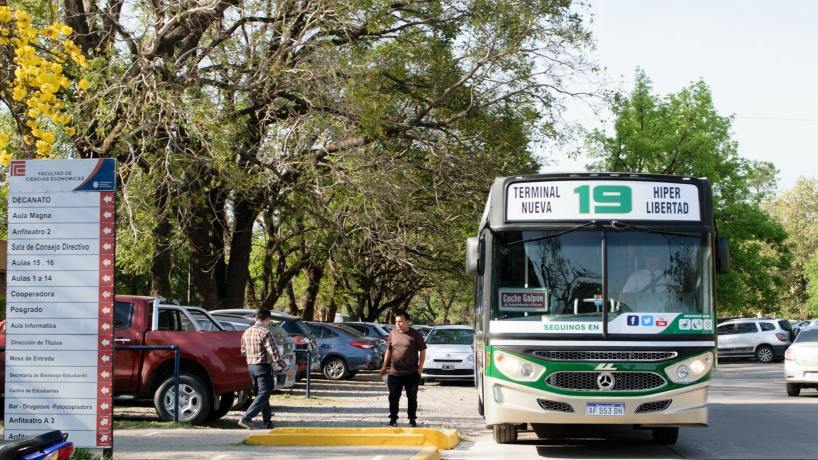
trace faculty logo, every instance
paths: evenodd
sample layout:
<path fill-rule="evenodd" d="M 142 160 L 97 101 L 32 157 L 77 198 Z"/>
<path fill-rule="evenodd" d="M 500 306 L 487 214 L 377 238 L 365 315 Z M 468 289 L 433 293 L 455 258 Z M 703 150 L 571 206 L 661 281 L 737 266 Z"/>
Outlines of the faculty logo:
<path fill-rule="evenodd" d="M 612 373 L 608 372 L 601 372 L 597 378 L 597 384 L 599 389 L 606 391 L 610 390 L 614 387 L 615 383 L 615 379 Z"/>
<path fill-rule="evenodd" d="M 653 316 L 649 315 L 645 315 L 647 316 L 642 316 L 641 321 L 641 325 L 644 326 L 653 326 L 654 322 Z"/>
<path fill-rule="evenodd" d="M 25 176 L 26 172 L 25 161 L 17 160 L 15 161 L 11 161 L 10 168 L 11 176 Z"/>
<path fill-rule="evenodd" d="M 639 324 L 639 317 L 636 315 L 628 315 L 627 318 L 627 325 L 630 326 L 638 326 Z"/>

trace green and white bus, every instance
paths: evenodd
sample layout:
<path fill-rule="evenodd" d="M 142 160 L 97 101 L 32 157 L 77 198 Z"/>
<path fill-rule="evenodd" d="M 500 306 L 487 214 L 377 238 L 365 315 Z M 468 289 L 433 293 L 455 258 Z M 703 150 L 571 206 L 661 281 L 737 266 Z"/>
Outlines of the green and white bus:
<path fill-rule="evenodd" d="M 621 424 L 652 430 L 655 442 L 671 444 L 677 440 L 680 426 L 705 426 L 708 420 L 707 391 L 716 356 L 714 273 L 729 271 L 729 256 L 725 239 L 717 237 L 713 215 L 711 186 L 707 179 L 648 174 L 580 173 L 497 178 L 492 185 L 477 237 L 467 239 L 466 271 L 475 277 L 475 368 L 480 410 L 498 443 L 516 442 L 519 425 L 530 424 L 539 435 L 550 424 Z"/>

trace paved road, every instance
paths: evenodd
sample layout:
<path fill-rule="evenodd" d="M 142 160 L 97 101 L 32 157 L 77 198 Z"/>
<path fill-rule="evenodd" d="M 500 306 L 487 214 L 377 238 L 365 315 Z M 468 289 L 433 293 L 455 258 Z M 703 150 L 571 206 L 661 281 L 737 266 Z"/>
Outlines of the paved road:
<path fill-rule="evenodd" d="M 476 438 L 445 455 L 448 459 L 512 458 L 516 460 L 540 458 L 655 458 L 659 459 L 696 458 L 731 459 L 785 459 L 818 458 L 818 391 L 804 390 L 799 398 L 791 398 L 786 395 L 783 379 L 783 364 L 761 364 L 753 362 L 720 364 L 710 392 L 710 425 L 705 428 L 681 428 L 678 442 L 672 446 L 663 446 L 652 443 L 650 433 L 626 427 L 581 427 L 569 432 L 558 433 L 554 438 L 539 439 L 532 433 L 523 433 L 517 445 L 496 445 L 488 430 L 481 432 Z"/>
<path fill-rule="evenodd" d="M 424 418 L 429 425 L 458 425 L 466 438 L 456 449 L 443 452 L 443 459 L 463 459 L 618 458 L 725 458 L 740 459 L 773 458 L 818 458 L 818 391 L 806 389 L 799 398 L 787 398 L 783 380 L 783 364 L 762 364 L 751 362 L 720 364 L 710 392 L 710 426 L 706 428 L 682 428 L 678 443 L 672 447 L 652 444 L 650 432 L 625 427 L 579 428 L 572 432 L 555 432 L 553 437 L 538 440 L 533 433 L 522 433 L 519 444 L 499 446 L 493 442 L 490 432 L 483 428 L 480 418 L 470 410 L 475 397 L 474 387 L 434 384 L 423 387 L 422 401 Z M 186 430 L 116 430 L 116 458 L 216 458 L 255 458 L 270 456 L 277 458 L 409 458 L 412 451 L 381 450 L 253 447 L 240 444 L 247 432 L 235 429 L 235 422 L 227 419 L 221 428 Z M 381 426 L 385 404 L 385 388 L 375 384 L 378 376 L 363 376 L 360 380 L 344 382 L 334 386 L 324 381 L 317 381 L 320 398 L 311 401 L 314 407 L 305 406 L 305 400 L 297 400 L 292 407 L 285 406 L 286 398 L 277 403 L 277 417 L 282 426 L 331 425 Z M 444 395 L 449 408 L 430 407 L 432 395 Z M 153 417 L 151 408 L 145 408 L 146 417 Z M 341 401 L 355 395 L 354 402 Z M 455 407 L 464 409 L 459 414 Z"/>

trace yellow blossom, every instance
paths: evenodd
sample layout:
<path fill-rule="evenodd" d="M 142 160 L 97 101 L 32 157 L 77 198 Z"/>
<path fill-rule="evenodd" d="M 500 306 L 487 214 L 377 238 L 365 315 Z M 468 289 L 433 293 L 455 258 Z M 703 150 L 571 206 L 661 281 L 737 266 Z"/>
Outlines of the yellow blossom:
<path fill-rule="evenodd" d="M 0 150 L 0 164 L 5 167 L 8 167 L 11 159 L 11 156 L 6 150 L 2 149 L 4 150 Z"/>
<path fill-rule="evenodd" d="M 10 8 L 6 6 L 0 6 L 0 22 L 6 23 L 10 21 L 12 16 Z"/>
<path fill-rule="evenodd" d="M 0 150 L 4 150 L 6 148 L 10 141 L 10 136 L 4 132 L 0 132 Z"/>
<path fill-rule="evenodd" d="M 78 83 L 78 85 L 79 89 L 84 90 L 88 89 L 90 85 L 86 79 L 81 79 Z"/>
<path fill-rule="evenodd" d="M 73 136 L 76 134 L 76 130 L 74 127 L 66 126 L 63 129 L 64 132 L 69 136 Z"/>

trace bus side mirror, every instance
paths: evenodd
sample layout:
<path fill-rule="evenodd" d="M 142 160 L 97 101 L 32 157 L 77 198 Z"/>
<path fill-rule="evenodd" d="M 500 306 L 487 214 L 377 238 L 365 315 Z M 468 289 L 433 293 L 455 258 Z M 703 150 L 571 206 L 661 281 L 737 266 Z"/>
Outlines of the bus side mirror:
<path fill-rule="evenodd" d="M 478 237 L 469 237 L 466 242 L 466 257 L 465 270 L 467 275 L 474 276 L 482 276 L 484 268 L 483 256 L 484 254 L 484 241 Z"/>
<path fill-rule="evenodd" d="M 718 237 L 716 240 L 716 265 L 717 273 L 723 274 L 731 272 L 730 261 L 729 245 L 727 238 L 723 237 Z"/>

